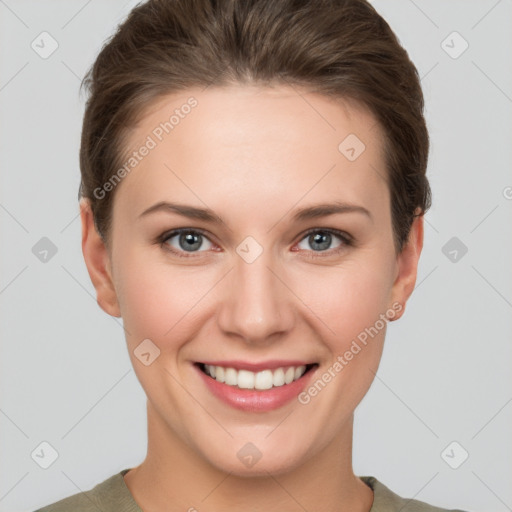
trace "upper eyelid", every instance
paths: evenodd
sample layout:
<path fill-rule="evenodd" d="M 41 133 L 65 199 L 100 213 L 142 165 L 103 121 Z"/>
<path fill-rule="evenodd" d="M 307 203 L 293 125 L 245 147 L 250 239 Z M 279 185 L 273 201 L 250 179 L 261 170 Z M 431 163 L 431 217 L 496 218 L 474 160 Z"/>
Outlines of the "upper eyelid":
<path fill-rule="evenodd" d="M 164 232 L 159 238 L 164 242 L 179 235 L 183 233 L 191 232 L 194 233 L 198 233 L 208 239 L 211 243 L 215 243 L 210 237 L 207 232 L 199 228 L 177 228 Z"/>

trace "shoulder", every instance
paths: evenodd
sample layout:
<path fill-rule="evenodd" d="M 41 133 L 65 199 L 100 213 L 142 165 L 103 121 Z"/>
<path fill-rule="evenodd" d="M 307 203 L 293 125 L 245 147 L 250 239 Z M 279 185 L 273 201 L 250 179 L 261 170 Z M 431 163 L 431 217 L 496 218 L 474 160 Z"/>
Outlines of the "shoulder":
<path fill-rule="evenodd" d="M 457 512 L 469 512 L 456 509 L 449 509 L 437 507 L 421 501 L 400 497 L 373 476 L 359 476 L 360 479 L 374 491 L 374 501 L 370 511 L 371 512 Z"/>
<path fill-rule="evenodd" d="M 34 512 L 97 512 L 100 510 L 103 512 L 117 512 L 121 510 L 128 512 L 141 512 L 134 501 L 127 488 L 124 482 L 123 475 L 127 470 L 123 470 L 100 483 L 88 491 L 78 493 L 67 497 L 61 500 L 38 509 Z"/>
<path fill-rule="evenodd" d="M 91 491 L 78 493 L 51 504 L 45 506 L 36 510 L 35 512 L 89 512 L 98 511 L 99 506 L 96 499 L 90 495 Z"/>

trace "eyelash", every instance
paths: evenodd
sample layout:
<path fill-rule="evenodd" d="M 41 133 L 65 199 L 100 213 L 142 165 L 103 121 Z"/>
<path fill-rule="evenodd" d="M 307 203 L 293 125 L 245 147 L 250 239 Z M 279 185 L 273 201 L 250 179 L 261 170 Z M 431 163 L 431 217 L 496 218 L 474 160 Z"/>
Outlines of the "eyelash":
<path fill-rule="evenodd" d="M 299 241 L 300 242 L 310 235 L 316 233 L 327 233 L 332 234 L 339 238 L 343 243 L 342 245 L 334 249 L 323 251 L 306 251 L 309 258 L 314 258 L 330 256 L 340 253 L 348 247 L 354 246 L 354 240 L 352 236 L 342 231 L 332 229 L 312 228 L 303 234 Z M 175 236 L 184 233 L 200 234 L 209 240 L 208 236 L 203 230 L 196 228 L 180 228 L 164 233 L 157 238 L 157 241 L 163 249 L 167 250 L 178 257 L 183 258 L 194 258 L 193 253 L 187 253 L 191 255 L 185 257 L 186 251 L 178 251 L 170 247 L 166 242 Z M 301 249 L 296 252 L 303 252 Z"/>

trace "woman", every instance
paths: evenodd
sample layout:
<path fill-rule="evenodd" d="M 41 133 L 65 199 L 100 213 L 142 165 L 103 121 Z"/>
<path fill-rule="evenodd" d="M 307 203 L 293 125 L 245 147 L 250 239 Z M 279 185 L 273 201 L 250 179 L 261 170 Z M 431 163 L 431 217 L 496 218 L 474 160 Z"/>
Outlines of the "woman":
<path fill-rule="evenodd" d="M 418 73 L 387 24 L 367 1 L 220 0 L 151 0 L 135 8 L 101 52 L 84 83 L 91 90 L 85 113 L 80 154 L 82 181 L 80 191 L 83 254 L 100 306 L 108 314 L 123 319 L 131 362 L 147 397 L 148 451 L 143 463 L 114 475 L 86 493 L 71 496 L 39 511 L 262 510 L 440 511 L 444 509 L 400 497 L 373 476 L 356 477 L 352 468 L 353 412 L 371 386 L 381 358 L 387 322 L 399 319 L 414 288 L 423 239 L 423 216 L 431 204 L 426 172 L 429 144 Z"/>

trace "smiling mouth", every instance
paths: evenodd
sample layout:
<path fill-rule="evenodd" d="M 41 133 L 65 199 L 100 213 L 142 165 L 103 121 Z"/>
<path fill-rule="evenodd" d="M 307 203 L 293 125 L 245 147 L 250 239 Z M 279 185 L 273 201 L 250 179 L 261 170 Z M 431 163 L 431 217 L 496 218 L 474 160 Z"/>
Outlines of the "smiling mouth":
<path fill-rule="evenodd" d="M 273 369 L 266 369 L 261 371 L 255 372 L 247 370 L 238 370 L 232 367 L 227 367 L 208 365 L 201 363 L 195 363 L 200 369 L 204 373 L 209 377 L 221 383 L 242 389 L 255 390 L 266 390 L 287 385 L 300 379 L 314 368 L 318 367 L 317 363 L 298 366 L 285 366 Z"/>

